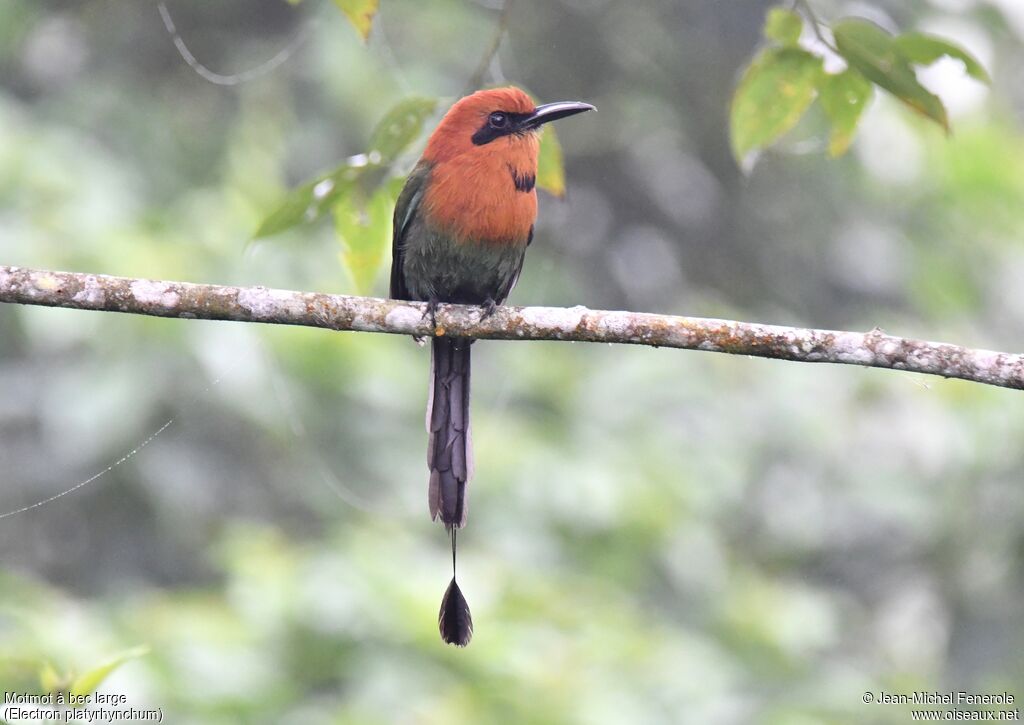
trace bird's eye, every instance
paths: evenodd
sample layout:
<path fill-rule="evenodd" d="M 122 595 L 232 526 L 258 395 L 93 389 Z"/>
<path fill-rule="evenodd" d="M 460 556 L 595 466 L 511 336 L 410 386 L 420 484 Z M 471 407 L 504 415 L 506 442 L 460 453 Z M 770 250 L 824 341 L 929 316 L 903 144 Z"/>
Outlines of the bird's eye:
<path fill-rule="evenodd" d="M 489 123 L 492 128 L 499 129 L 504 129 L 508 124 L 508 117 L 505 113 L 499 112 L 490 113 L 489 119 Z"/>

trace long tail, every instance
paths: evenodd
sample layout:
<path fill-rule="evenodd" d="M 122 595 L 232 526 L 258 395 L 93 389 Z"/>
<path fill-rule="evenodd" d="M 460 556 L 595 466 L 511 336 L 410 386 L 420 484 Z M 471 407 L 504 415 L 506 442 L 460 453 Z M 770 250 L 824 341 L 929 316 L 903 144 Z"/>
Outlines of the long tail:
<path fill-rule="evenodd" d="M 470 339 L 434 337 L 432 343 L 431 381 L 426 420 L 428 433 L 429 505 L 432 519 L 440 518 L 451 535 L 453 576 L 443 599 L 439 615 L 439 627 L 443 641 L 460 646 L 468 645 L 473 629 L 469 607 L 456 581 L 456 530 L 466 524 L 466 485 L 473 472 L 470 423 Z"/>
<path fill-rule="evenodd" d="M 429 435 L 427 461 L 430 472 L 429 487 L 429 503 L 431 515 L 434 520 L 439 517 L 448 529 L 464 526 L 466 521 L 466 484 L 472 474 L 470 419 L 470 339 L 435 337 L 432 344 L 431 387 L 426 420 Z"/>

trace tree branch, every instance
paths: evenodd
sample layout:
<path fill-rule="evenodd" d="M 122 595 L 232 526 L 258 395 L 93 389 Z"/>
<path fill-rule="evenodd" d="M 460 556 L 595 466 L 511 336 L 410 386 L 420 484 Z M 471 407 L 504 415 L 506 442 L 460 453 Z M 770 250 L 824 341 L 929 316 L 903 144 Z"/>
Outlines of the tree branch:
<path fill-rule="evenodd" d="M 877 329 L 865 333 L 819 330 L 721 320 L 614 311 L 598 311 L 585 308 L 499 307 L 493 316 L 482 320 L 479 307 L 441 304 L 436 315 L 437 329 L 432 329 L 423 303 L 252 287 L 236 287 L 149 280 L 0 266 L 0 302 L 190 319 L 226 320 L 309 326 L 327 329 L 425 336 L 442 335 L 511 340 L 559 340 L 631 344 L 699 350 L 808 362 L 826 362 L 903 370 L 1024 390 L 1024 355 L 971 349 L 953 345 L 893 337 Z"/>

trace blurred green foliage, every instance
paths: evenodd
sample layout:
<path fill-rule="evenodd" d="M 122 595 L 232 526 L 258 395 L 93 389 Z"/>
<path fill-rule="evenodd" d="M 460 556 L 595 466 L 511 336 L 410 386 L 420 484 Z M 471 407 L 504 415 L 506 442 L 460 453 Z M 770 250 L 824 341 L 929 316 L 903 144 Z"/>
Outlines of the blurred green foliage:
<path fill-rule="evenodd" d="M 706 723 L 907 722 L 908 708 L 861 704 L 863 691 L 957 690 L 1023 693 L 1024 413 L 1017 392 L 888 372 L 656 350 L 550 343 L 479 343 L 474 363 L 476 469 L 468 528 L 460 535 L 460 581 L 473 607 L 477 633 L 466 651 L 443 647 L 435 629 L 436 607 L 449 575 L 447 537 L 427 516 L 424 418 L 427 354 L 402 338 L 2 306 L 0 318 L 0 514 L 44 499 L 104 470 L 172 418 L 162 435 L 85 488 L 0 522 L 0 689 L 39 691 L 43 674 L 60 685 L 141 644 L 150 652 L 115 668 L 99 686 L 176 723 L 575 722 Z M 759 44 L 770 3 L 554 1 L 515 9 L 491 79 L 529 87 L 541 98 L 585 98 L 602 110 L 561 137 L 569 192 L 563 203 L 546 196 L 515 303 L 624 308 L 901 334 L 1012 351 L 1024 333 L 1024 154 L 1021 27 L 1012 2 L 951 11 L 949 2 L 876 2 L 859 7 L 879 27 L 951 37 L 993 72 L 991 88 L 965 79 L 961 62 L 941 60 L 916 76 L 943 103 L 957 132 L 949 138 L 886 93 L 867 94 L 849 154 L 834 162 L 817 152 L 853 138 L 849 120 L 823 100 L 743 178 L 733 160 L 728 100 Z M 279 243 L 251 242 L 252 233 L 292 188 L 372 149 L 375 127 L 406 97 L 450 99 L 460 93 L 495 29 L 496 10 L 461 0 L 384 2 L 365 46 L 334 6 L 259 0 L 167 5 L 199 61 L 225 74 L 256 66 L 310 27 L 310 41 L 275 72 L 231 89 L 207 84 L 180 59 L 153 8 L 144 4 L 0 2 L 0 261 L 9 264 L 208 282 L 383 294 L 379 276 L 348 277 L 337 263 L 338 236 L 326 219 L 281 231 Z M 417 157 L 413 141 L 388 172 L 357 187 L 368 207 Z M 840 17 L 839 6 L 814 2 L 823 18 Z"/>
<path fill-rule="evenodd" d="M 776 46 L 764 49 L 746 70 L 736 89 L 732 105 L 732 142 L 737 161 L 748 164 L 749 155 L 770 145 L 794 128 L 816 97 L 820 98 L 823 109 L 832 126 L 832 136 L 828 152 L 834 157 L 843 154 L 849 146 L 863 109 L 870 99 L 873 83 L 949 131 L 947 112 L 942 100 L 919 82 L 913 66 L 928 66 L 945 57 L 960 61 L 970 77 L 984 83 L 990 83 L 988 73 L 972 55 L 953 42 L 920 32 L 910 32 L 895 36 L 873 22 L 859 18 L 842 19 L 831 25 L 832 43 L 825 38 L 822 25 L 807 1 L 795 4 L 806 10 L 813 35 L 819 47 L 814 51 L 799 49 L 804 20 L 797 12 L 780 7 L 770 8 L 765 22 L 764 38 Z M 822 64 L 822 51 L 839 56 L 847 65 L 841 73 L 825 73 Z"/>

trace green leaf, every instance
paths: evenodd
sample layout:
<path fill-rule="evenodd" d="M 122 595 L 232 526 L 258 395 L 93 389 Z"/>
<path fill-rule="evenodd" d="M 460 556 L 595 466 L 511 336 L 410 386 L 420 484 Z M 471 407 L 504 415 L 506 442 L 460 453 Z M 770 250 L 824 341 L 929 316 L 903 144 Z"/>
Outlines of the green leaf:
<path fill-rule="evenodd" d="M 254 239 L 269 237 L 301 224 L 314 222 L 333 209 L 338 200 L 352 192 L 367 171 L 387 166 L 421 135 L 425 121 L 437 109 L 438 99 L 421 97 L 409 97 L 401 101 L 388 111 L 372 133 L 369 152 L 352 158 L 346 163 L 292 190 L 261 223 L 253 235 Z"/>
<path fill-rule="evenodd" d="M 562 147 L 553 126 L 549 124 L 544 127 L 540 140 L 536 186 L 559 198 L 564 198 L 566 189 L 566 185 Z"/>
<path fill-rule="evenodd" d="M 733 151 L 738 162 L 743 163 L 750 152 L 769 145 L 795 126 L 814 99 L 816 85 L 823 71 L 821 58 L 805 51 L 793 48 L 769 48 L 755 58 L 745 72 L 736 89 L 731 105 L 731 136 Z"/>
<path fill-rule="evenodd" d="M 42 692 L 47 693 L 55 692 L 63 690 L 67 687 L 67 682 L 68 678 L 60 675 L 50 662 L 45 662 L 41 668 L 39 674 L 39 679 Z"/>
<path fill-rule="evenodd" d="M 139 646 L 124 651 L 114 656 L 98 666 L 86 672 L 74 680 L 70 689 L 70 694 L 80 696 L 88 695 L 96 690 L 109 674 L 127 661 L 147 655 L 150 649 L 146 646 Z"/>
<path fill-rule="evenodd" d="M 801 16 L 790 10 L 779 7 L 774 7 L 768 12 L 764 29 L 764 36 L 784 46 L 796 46 L 802 33 L 803 23 Z"/>
<path fill-rule="evenodd" d="M 352 278 L 358 293 L 365 294 L 371 290 L 381 264 L 386 249 L 391 238 L 391 218 L 396 196 L 396 183 L 381 184 L 368 201 L 359 189 L 339 199 L 333 210 L 336 230 L 343 247 L 341 258 Z"/>
<path fill-rule="evenodd" d="M 365 42 L 372 28 L 373 20 L 379 8 L 379 0 L 334 0 L 335 5 L 343 12 Z"/>
<path fill-rule="evenodd" d="M 277 234 L 294 226 L 306 220 L 307 211 L 311 209 L 314 199 L 314 189 L 321 180 L 307 183 L 291 191 L 279 205 L 268 215 L 264 218 L 253 235 L 254 240 Z"/>
<path fill-rule="evenodd" d="M 394 159 L 421 135 L 425 120 L 435 112 L 438 102 L 436 98 L 417 97 L 413 96 L 402 100 L 389 110 L 374 130 L 371 136 L 369 156 L 371 163 L 386 164 Z"/>
<path fill-rule="evenodd" d="M 947 40 L 919 32 L 908 32 L 896 37 L 894 42 L 900 53 L 912 63 L 922 65 L 930 65 L 942 57 L 946 56 L 962 62 L 969 76 L 983 83 L 991 84 L 991 78 L 979 61 L 963 49 Z"/>
<path fill-rule="evenodd" d="M 841 73 L 823 75 L 818 87 L 820 103 L 832 126 L 829 145 L 829 153 L 833 158 L 844 154 L 852 142 L 857 124 L 867 104 L 873 96 L 874 86 L 859 73 L 851 68 Z"/>
<path fill-rule="evenodd" d="M 858 71 L 869 80 L 892 94 L 914 110 L 938 123 L 948 132 L 949 126 L 945 108 L 940 99 L 920 84 L 908 60 L 897 46 L 892 35 L 873 23 L 858 19 L 849 19 L 835 24 L 832 30 L 838 50 L 852 68 Z"/>
<path fill-rule="evenodd" d="M 261 223 L 253 235 L 253 239 L 259 239 L 275 235 L 300 224 L 314 222 L 327 213 L 338 199 L 350 190 L 368 165 L 364 158 L 356 157 L 357 161 L 344 164 L 331 172 L 321 176 L 290 191 L 278 205 Z"/>

